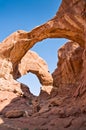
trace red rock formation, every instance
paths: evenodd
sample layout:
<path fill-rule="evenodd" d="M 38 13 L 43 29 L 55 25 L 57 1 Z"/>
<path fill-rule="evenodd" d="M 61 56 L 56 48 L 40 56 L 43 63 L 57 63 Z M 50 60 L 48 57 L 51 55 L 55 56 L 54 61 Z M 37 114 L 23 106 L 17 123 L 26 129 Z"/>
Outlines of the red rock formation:
<path fill-rule="evenodd" d="M 62 37 L 70 39 L 77 42 L 82 46 L 86 45 L 85 44 L 85 31 L 84 31 L 86 27 L 85 26 L 86 19 L 85 14 L 86 1 L 84 0 L 74 0 L 70 1 L 66 0 L 63 0 L 60 8 L 55 17 L 46 23 L 36 28 L 29 32 L 22 31 L 18 31 L 14 33 L 7 38 L 2 43 L 0 47 L 0 54 L 10 58 L 12 62 L 17 64 L 17 63 L 31 47 L 39 41 L 40 41 L 46 38 L 55 38 Z"/>
<path fill-rule="evenodd" d="M 21 88 L 21 84 L 14 80 L 15 79 L 16 79 L 22 76 L 22 75 L 26 75 L 25 74 L 30 72 L 35 74 L 35 76 L 36 74 L 40 82 L 43 86 L 52 86 L 53 84 L 53 80 L 51 74 L 49 72 L 48 67 L 45 61 L 41 58 L 34 52 L 30 51 L 28 51 L 25 56 L 24 56 L 15 70 L 14 70 L 12 62 L 9 59 L 3 58 L 1 56 L 0 61 L 0 90 L 16 91 L 19 91 L 17 92 L 22 94 Z M 10 87 L 11 86 L 13 87 Z"/>
<path fill-rule="evenodd" d="M 18 69 L 18 70 L 20 74 L 20 76 L 21 76 L 30 72 L 36 75 L 37 75 L 38 78 L 41 84 L 46 86 L 51 85 L 53 85 L 53 80 L 51 74 L 50 75 L 48 67 L 45 61 L 34 52 L 32 51 L 28 51 L 25 56 L 24 56 L 19 64 Z"/>
<path fill-rule="evenodd" d="M 83 50 L 85 50 L 81 47 L 80 46 L 78 43 L 74 42 L 69 42 L 67 43 L 61 47 L 58 51 L 58 61 L 57 68 L 53 74 L 54 84 L 54 85 L 58 87 L 61 86 L 65 86 L 65 87 L 69 85 L 73 86 L 75 85 L 76 87 L 79 83 L 80 75 L 83 69 L 83 58 L 82 60 Z"/>
<path fill-rule="evenodd" d="M 29 32 L 22 31 L 18 31 L 14 33 L 4 40 L 0 45 L 0 103 L 0 129 L 2 130 L 13 129 L 17 130 L 18 129 L 28 129 L 35 130 L 33 129 L 44 130 L 58 130 L 56 129 L 63 130 L 86 130 L 86 67 L 86 27 L 86 0 L 63 0 L 61 5 L 55 17 L 49 21 L 42 25 L 36 28 Z M 71 40 L 74 42 L 69 42 L 62 47 L 58 52 L 59 60 L 58 67 L 53 74 L 54 82 L 54 86 L 51 92 L 48 93 L 48 88 L 50 91 L 52 86 L 46 86 L 46 83 L 52 84 L 52 80 L 51 75 L 47 72 L 48 70 L 44 73 L 39 71 L 39 63 L 34 60 L 37 66 L 37 72 L 33 70 L 30 66 L 27 66 L 25 70 L 23 65 L 29 54 L 28 51 L 33 45 L 42 40 L 46 38 L 59 38 L 66 38 Z M 19 76 L 27 72 L 28 71 L 34 72 L 38 77 L 41 83 L 44 85 L 39 97 L 35 97 L 30 93 L 28 88 L 22 84 L 21 84 L 14 80 Z M 28 60 L 25 64 L 26 65 L 30 63 L 34 64 Z M 78 98 L 74 98 L 73 95 L 78 96 Z M 48 73 L 50 77 L 46 79 Z M 18 70 L 21 73 L 18 76 Z"/>

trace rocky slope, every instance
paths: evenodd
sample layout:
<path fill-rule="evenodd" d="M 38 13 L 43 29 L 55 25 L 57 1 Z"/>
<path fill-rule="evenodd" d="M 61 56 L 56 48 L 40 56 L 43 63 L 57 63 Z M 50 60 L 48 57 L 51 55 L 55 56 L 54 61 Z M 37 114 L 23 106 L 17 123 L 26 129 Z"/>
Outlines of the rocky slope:
<path fill-rule="evenodd" d="M 0 130 L 59 130 L 86 130 L 86 98 L 85 100 L 86 94 L 86 0 L 63 0 L 61 5 L 55 17 L 41 26 L 37 27 L 29 32 L 22 31 L 18 31 L 12 34 L 7 38 L 0 44 Z M 38 42 L 47 38 L 66 38 L 71 40 L 58 50 L 58 56 L 59 59 L 57 67 L 51 76 L 50 72 L 49 74 L 48 68 L 45 62 L 35 53 L 28 50 Z M 17 78 L 29 72 L 31 72 L 37 75 L 41 84 L 42 84 L 42 89 L 38 97 L 33 96 L 30 92 L 27 86 L 16 81 Z"/>

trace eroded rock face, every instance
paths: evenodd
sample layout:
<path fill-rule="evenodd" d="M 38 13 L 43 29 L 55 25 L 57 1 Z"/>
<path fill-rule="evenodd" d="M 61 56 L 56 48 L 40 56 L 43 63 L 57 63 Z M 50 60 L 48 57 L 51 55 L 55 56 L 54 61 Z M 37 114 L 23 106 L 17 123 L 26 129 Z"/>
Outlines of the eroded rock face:
<path fill-rule="evenodd" d="M 82 72 L 80 76 L 79 86 L 78 87 L 74 94 L 75 98 L 77 96 L 84 96 L 82 95 L 86 94 L 86 46 L 83 53 L 83 67 Z"/>
<path fill-rule="evenodd" d="M 78 43 L 70 41 L 70 42 L 67 43 L 61 47 L 58 51 L 58 60 L 57 69 L 54 71 L 53 76 L 54 81 L 54 85 L 58 87 L 61 86 L 69 86 L 67 85 L 75 86 L 73 85 L 77 86 L 79 83 L 80 75 L 83 69 L 83 58 L 82 60 L 83 50 L 85 50 L 81 47 L 80 46 Z"/>
<path fill-rule="evenodd" d="M 46 86 L 51 85 L 52 87 L 53 83 L 53 80 L 51 74 L 49 72 L 48 67 L 45 61 L 41 58 L 34 52 L 30 51 L 28 51 L 24 57 L 22 59 L 15 69 L 14 68 L 13 64 L 12 63 L 9 59 L 10 58 L 2 58 L 1 56 L 0 61 L 0 90 L 16 91 L 17 92 L 22 94 L 21 88 L 21 84 L 16 81 L 15 79 L 16 79 L 30 72 L 35 74 L 35 76 L 36 74 L 41 84 Z"/>
<path fill-rule="evenodd" d="M 8 59 L 1 57 L 0 58 L 0 78 L 3 78 L 9 80 L 13 79 L 13 75 L 12 77 L 13 72 L 13 68 L 12 64 Z"/>

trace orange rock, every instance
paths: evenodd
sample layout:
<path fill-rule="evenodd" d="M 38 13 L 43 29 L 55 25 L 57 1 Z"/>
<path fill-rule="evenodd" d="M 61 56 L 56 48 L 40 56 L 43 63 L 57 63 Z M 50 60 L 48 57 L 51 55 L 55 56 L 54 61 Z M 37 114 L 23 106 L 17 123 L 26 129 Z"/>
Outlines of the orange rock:
<path fill-rule="evenodd" d="M 36 75 L 38 78 L 41 84 L 46 86 L 51 85 L 53 85 L 53 80 L 51 74 L 50 75 L 49 70 L 46 62 L 36 53 L 32 51 L 28 51 L 22 59 L 18 66 L 18 70 L 21 75 L 21 76 L 30 72 Z"/>
<path fill-rule="evenodd" d="M 54 71 L 53 76 L 54 81 L 54 85 L 58 87 L 59 86 L 65 86 L 65 87 L 69 85 L 69 86 L 71 85 L 75 85 L 77 86 L 79 81 L 80 75 L 82 71 L 83 67 L 83 58 L 82 60 L 83 49 L 78 43 L 72 42 L 67 42 L 66 44 L 61 47 L 58 51 L 58 62 L 57 69 Z"/>

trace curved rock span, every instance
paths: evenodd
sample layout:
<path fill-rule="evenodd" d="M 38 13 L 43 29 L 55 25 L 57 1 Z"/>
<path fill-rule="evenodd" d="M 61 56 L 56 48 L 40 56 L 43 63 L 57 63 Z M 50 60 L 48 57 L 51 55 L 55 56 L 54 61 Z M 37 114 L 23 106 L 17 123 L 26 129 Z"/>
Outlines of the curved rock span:
<path fill-rule="evenodd" d="M 61 5 L 55 17 L 49 21 L 42 25 L 36 28 L 29 32 L 22 31 L 18 31 L 12 34 L 7 38 L 4 40 L 0 46 L 0 53 L 1 57 L 3 57 L 10 60 L 12 64 L 14 73 L 15 73 L 16 68 L 18 68 L 18 65 L 22 58 L 31 47 L 38 42 L 44 39 L 49 38 L 55 38 L 62 37 L 67 38 L 76 42 L 78 42 L 79 45 L 85 49 L 86 38 L 85 37 L 86 28 L 85 24 L 86 20 L 86 1 L 84 0 L 74 0 L 70 1 L 66 0 L 63 0 Z M 85 66 L 85 63 L 82 64 Z M 83 75 L 84 72 L 81 74 Z M 82 70 L 85 71 L 84 69 Z"/>
<path fill-rule="evenodd" d="M 29 32 L 21 31 L 21 30 L 14 33 L 9 36 L 0 44 L 0 117 L 2 118 L 0 121 L 2 124 L 0 128 L 5 130 L 10 129 L 21 129 L 19 128 L 25 129 L 29 128 L 32 130 L 36 129 L 41 130 L 53 130 L 51 129 L 58 130 L 56 129 L 63 130 L 85 130 L 86 128 L 86 0 L 62 0 L 62 3 L 59 9 L 54 18 L 53 18 L 41 26 L 37 27 Z M 35 52 L 29 51 L 29 49 L 33 47 L 36 43 L 47 38 L 66 38 L 72 41 L 68 42 L 58 50 L 58 58 L 59 60 L 56 68 L 52 75 L 49 72 L 47 65 L 44 60 L 39 57 Z M 39 97 L 36 97 L 31 94 L 27 86 L 17 82 L 16 79 L 29 72 L 36 74 L 40 82 L 43 86 Z M 17 117 L 17 120 L 13 119 Z"/>
<path fill-rule="evenodd" d="M 28 72 L 29 73 L 30 72 L 36 75 L 37 75 L 38 78 L 41 84 L 46 86 L 51 85 L 53 85 L 53 80 L 51 74 L 50 75 L 48 67 L 45 61 L 34 52 L 32 51 L 28 51 L 25 56 L 24 56 L 19 64 L 18 70 L 20 74 L 20 76 L 26 74 Z"/>
<path fill-rule="evenodd" d="M 44 24 L 36 28 L 29 32 L 22 31 L 18 31 L 12 34 L 7 38 L 2 43 L 0 47 L 0 54 L 5 55 L 3 56 L 8 57 L 10 58 L 12 62 L 17 64 L 16 62 L 20 61 L 20 60 L 28 50 L 29 49 L 35 44 L 40 41 L 47 38 L 65 38 L 70 39 L 77 42 L 82 46 L 85 46 L 85 32 L 86 28 L 85 24 L 86 20 L 85 14 L 86 16 L 86 9 L 85 11 L 86 5 L 86 1 L 84 0 L 67 0 L 63 0 L 61 6 L 56 14 L 56 16 L 52 19 Z"/>
<path fill-rule="evenodd" d="M 12 62 L 7 59 L 4 58 L 3 60 L 1 57 L 0 62 L 0 67 L 1 65 L 0 74 L 0 90 L 4 90 L 15 91 L 16 89 L 16 91 L 20 90 L 15 88 L 17 87 L 17 88 L 19 87 L 20 89 L 19 85 L 20 87 L 22 85 L 16 81 L 14 81 L 18 78 L 19 78 L 24 75 L 30 72 L 36 75 L 37 75 L 37 76 L 39 80 L 43 87 L 44 86 L 51 86 L 52 89 L 53 84 L 53 80 L 52 76 L 49 71 L 48 68 L 48 67 L 45 61 L 34 52 L 32 51 L 28 51 L 25 55 L 21 60 L 17 66 L 16 66 L 14 70 Z M 12 88 L 11 86 L 12 84 Z"/>

